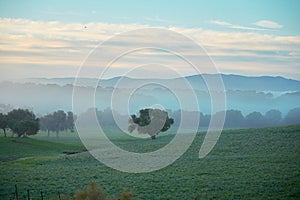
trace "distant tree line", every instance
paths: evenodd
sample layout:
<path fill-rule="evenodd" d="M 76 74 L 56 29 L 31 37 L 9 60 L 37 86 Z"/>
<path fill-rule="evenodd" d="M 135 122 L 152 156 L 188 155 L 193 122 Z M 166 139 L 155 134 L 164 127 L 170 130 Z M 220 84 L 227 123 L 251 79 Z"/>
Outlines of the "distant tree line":
<path fill-rule="evenodd" d="M 222 114 L 222 112 L 226 112 L 226 117 L 224 127 L 227 128 L 252 128 L 257 127 L 280 126 L 291 125 L 296 124 L 300 124 L 300 107 L 292 109 L 284 116 L 282 114 L 279 110 L 273 109 L 268 111 L 264 114 L 255 111 L 244 116 L 241 111 L 237 110 L 231 110 L 223 111 L 213 114 L 218 115 Z M 96 114 L 98 120 L 100 125 L 105 128 L 106 127 L 116 126 L 115 117 L 124 124 L 128 124 L 128 118 L 124 115 L 122 115 L 116 111 L 114 117 L 110 109 L 106 109 L 102 111 L 95 108 L 91 108 L 77 117 L 81 118 L 81 122 L 86 126 L 90 126 L 89 122 L 91 118 Z M 185 112 L 185 116 L 189 117 L 188 118 L 185 123 L 188 127 L 188 120 L 192 125 L 196 117 L 200 116 L 199 127 L 208 127 L 211 119 L 211 115 L 207 114 L 203 114 L 202 112 L 190 111 L 179 110 L 175 111 L 170 110 L 166 110 L 169 116 L 174 119 L 174 126 L 177 127 L 179 126 L 181 119 L 181 112 Z"/>
<path fill-rule="evenodd" d="M 7 135 L 7 131 L 10 130 L 13 134 L 18 136 L 16 137 L 27 136 L 37 134 L 40 129 L 48 132 L 48 137 L 50 134 L 50 132 L 55 132 L 57 137 L 58 137 L 60 131 L 65 131 L 65 130 L 69 131 L 74 132 L 74 123 L 75 117 L 71 111 L 66 113 L 62 110 L 59 110 L 41 117 L 37 118 L 33 112 L 26 109 L 14 109 L 6 114 L 0 112 L 0 128 L 3 132 L 5 138 Z"/>
<path fill-rule="evenodd" d="M 113 116 L 113 113 L 111 109 L 98 110 L 97 108 L 90 108 L 85 111 L 85 112 L 80 114 L 78 117 L 79 119 L 80 117 L 80 124 L 81 126 L 85 126 L 87 127 L 92 125 L 90 119 L 91 119 L 96 115 L 98 121 L 100 125 L 104 127 L 108 127 L 117 126 L 115 119 L 116 118 L 121 121 L 127 126 L 128 122 L 128 118 L 127 118 L 123 115 L 117 112 L 114 113 L 117 115 Z"/>
<path fill-rule="evenodd" d="M 225 112 L 226 116 L 224 124 L 224 128 L 253 128 L 258 127 L 279 126 L 292 125 L 296 124 L 300 124 L 300 108 L 295 108 L 290 110 L 285 117 L 282 117 L 282 113 L 278 110 L 274 109 L 267 111 L 264 115 L 259 112 L 254 111 L 254 112 L 247 114 L 249 115 L 244 116 L 241 111 L 237 110 L 231 110 L 223 111 L 213 114 L 215 115 L 219 115 Z M 185 111 L 181 111 L 189 113 L 184 116 L 189 116 L 191 121 L 196 115 L 200 115 L 200 120 L 199 127 L 208 127 L 211 119 L 211 115 L 206 115 L 202 113 Z M 170 113 L 170 117 L 171 115 L 174 119 L 175 123 L 178 126 L 180 122 L 181 110 Z"/>
<path fill-rule="evenodd" d="M 50 136 L 50 132 L 55 132 L 57 137 L 59 136 L 59 132 L 62 131 L 67 131 L 74 132 L 74 114 L 71 112 L 70 111 L 66 113 L 62 110 L 58 110 L 50 114 L 45 115 L 40 118 L 40 126 L 41 130 L 46 131 L 47 131 L 48 137 Z"/>
<path fill-rule="evenodd" d="M 51 131 L 55 133 L 58 138 L 60 131 L 67 131 L 74 132 L 74 121 L 76 118 L 72 112 L 65 113 L 63 110 L 59 110 L 41 117 L 37 118 L 33 112 L 26 109 L 14 109 L 6 114 L 0 113 L 0 128 L 6 137 L 7 130 L 12 130 L 13 135 L 17 135 L 17 137 L 32 135 L 36 134 L 40 129 L 47 132 L 49 137 Z M 252 128 L 257 127 L 280 126 L 300 124 L 300 107 L 292 109 L 283 117 L 281 111 L 273 109 L 263 114 L 259 112 L 253 112 L 244 116 L 240 110 L 231 110 L 223 111 L 213 114 L 216 115 L 222 114 L 221 112 L 226 112 L 226 116 L 224 128 Z M 108 127 L 117 126 L 115 120 L 116 118 L 124 124 L 128 124 L 128 117 L 117 112 L 113 115 L 111 109 L 106 109 L 102 111 L 95 108 L 90 108 L 79 116 L 86 126 L 90 126 L 90 119 L 96 114 L 100 125 L 105 128 Z M 181 119 L 181 112 L 186 112 L 185 114 L 189 119 L 185 121 L 193 121 L 196 116 L 200 116 L 199 127 L 208 127 L 211 119 L 211 115 L 200 113 L 202 112 L 176 110 L 178 111 L 167 110 L 168 115 L 173 119 L 174 127 L 178 127 Z M 184 123 L 188 126 L 190 124 Z"/>

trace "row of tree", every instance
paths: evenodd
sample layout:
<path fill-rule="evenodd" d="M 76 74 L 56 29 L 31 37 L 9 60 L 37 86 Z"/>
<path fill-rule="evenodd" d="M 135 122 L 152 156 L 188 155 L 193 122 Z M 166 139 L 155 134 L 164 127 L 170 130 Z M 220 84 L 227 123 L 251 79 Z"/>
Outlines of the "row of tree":
<path fill-rule="evenodd" d="M 36 134 L 40 129 L 48 132 L 48 137 L 51 132 L 55 132 L 58 138 L 60 131 L 74 131 L 74 120 L 76 118 L 72 112 L 65 113 L 63 110 L 59 110 L 41 117 L 38 119 L 35 114 L 27 109 L 14 109 L 6 114 L 0 113 L 0 127 L 3 131 L 6 137 L 6 130 L 9 129 L 19 137 L 23 136 Z M 278 110 L 271 110 L 265 113 L 264 115 L 259 112 L 253 112 L 245 116 L 238 110 L 233 110 L 221 111 L 226 113 L 226 117 L 224 127 L 227 128 L 246 128 L 270 126 L 278 126 L 285 125 L 300 124 L 300 108 L 294 108 L 288 112 L 286 116 L 282 118 L 282 113 Z M 128 124 L 128 117 L 125 116 L 118 113 L 113 117 L 112 112 L 109 108 L 103 111 L 95 109 L 90 109 L 79 116 L 82 120 L 80 121 L 86 121 L 86 125 L 89 126 L 90 117 L 91 117 L 96 113 L 99 122 L 102 126 L 107 127 L 116 126 L 114 118 L 117 118 L 123 122 L 121 123 Z M 211 115 L 204 114 L 200 112 L 186 111 L 180 111 L 182 110 L 175 111 L 167 110 L 168 115 L 172 118 L 174 126 L 179 126 L 181 119 L 181 112 L 186 112 L 183 116 L 190 118 L 186 121 L 193 121 L 196 116 L 200 116 L 200 120 L 199 127 L 208 127 L 211 117 Z M 135 124 L 142 126 L 139 121 L 131 121 Z M 214 114 L 218 116 L 221 112 Z M 133 114 L 131 119 L 135 120 Z M 131 126 L 132 129 L 135 126 Z M 143 130 L 140 127 L 139 130 Z"/>
<path fill-rule="evenodd" d="M 60 131 L 69 131 L 74 132 L 74 114 L 71 112 L 67 112 L 66 114 L 63 110 L 59 110 L 49 114 L 48 114 L 40 118 L 40 126 L 41 130 L 46 131 L 47 131 L 49 137 L 51 131 L 56 133 L 56 137 L 58 137 Z"/>
<path fill-rule="evenodd" d="M 244 116 L 241 111 L 237 110 L 231 110 L 223 111 L 213 114 L 216 116 L 222 114 L 225 112 L 226 116 L 224 124 L 224 128 L 253 128 L 258 127 L 279 126 L 292 125 L 296 124 L 300 124 L 300 108 L 294 108 L 289 111 L 286 116 L 282 117 L 282 113 L 278 110 L 273 109 L 266 112 L 264 115 L 259 112 L 254 112 L 247 114 L 249 115 Z M 181 112 L 188 112 L 184 114 L 192 120 L 196 115 L 200 115 L 200 120 L 199 127 L 208 127 L 209 123 L 210 123 L 211 115 L 206 115 L 202 113 L 185 111 Z M 170 115 L 174 118 L 175 122 L 175 126 L 180 124 L 181 111 L 177 111 L 173 112 L 171 111 Z"/>
<path fill-rule="evenodd" d="M 267 111 L 264 115 L 259 112 L 253 112 L 246 115 L 243 115 L 241 111 L 237 110 L 233 110 L 221 111 L 226 113 L 226 117 L 224 127 L 227 128 L 252 128 L 256 127 L 279 126 L 283 126 L 287 125 L 300 124 L 300 108 L 294 108 L 288 112 L 284 117 L 279 110 L 274 109 Z M 102 111 L 95 108 L 90 108 L 85 112 L 79 115 L 81 125 L 86 126 L 93 126 L 90 123 L 90 119 L 96 115 L 98 119 L 99 123 L 103 128 L 108 127 L 117 126 L 115 119 L 119 122 L 124 125 L 128 124 L 128 116 L 123 115 L 115 111 L 114 116 L 111 109 L 106 109 Z M 169 116 L 174 119 L 174 126 L 178 127 L 181 121 L 182 113 L 184 113 L 184 116 L 188 118 L 185 122 L 185 126 L 189 126 L 189 120 L 193 124 L 196 117 L 200 116 L 200 120 L 199 127 L 208 127 L 211 119 L 211 115 L 207 114 L 203 114 L 202 112 L 192 111 L 176 110 L 178 111 L 166 110 Z M 221 112 L 213 114 L 216 115 L 220 115 Z"/>
<path fill-rule="evenodd" d="M 33 112 L 26 109 L 14 109 L 6 114 L 0 113 L 0 129 L 2 129 L 4 133 L 4 137 L 6 137 L 7 129 L 11 130 L 13 134 L 17 134 L 18 137 L 32 135 L 36 134 L 40 129 L 48 132 L 48 137 L 51 131 L 56 133 L 57 138 L 60 131 L 68 130 L 74 133 L 74 116 L 72 112 L 65 113 L 63 110 L 59 110 L 41 117 L 37 118 Z"/>
<path fill-rule="evenodd" d="M 291 110 L 290 110 L 285 117 L 282 117 L 282 113 L 278 110 L 275 110 L 275 109 L 267 111 L 264 115 L 259 112 L 253 112 L 249 114 L 244 117 L 241 113 L 240 111 L 234 110 L 230 110 L 226 112 L 227 117 L 226 118 L 225 123 L 225 127 L 231 128 L 240 127 L 245 127 L 249 128 L 260 127 L 279 126 L 288 125 L 300 124 L 300 108 L 295 108 Z"/>

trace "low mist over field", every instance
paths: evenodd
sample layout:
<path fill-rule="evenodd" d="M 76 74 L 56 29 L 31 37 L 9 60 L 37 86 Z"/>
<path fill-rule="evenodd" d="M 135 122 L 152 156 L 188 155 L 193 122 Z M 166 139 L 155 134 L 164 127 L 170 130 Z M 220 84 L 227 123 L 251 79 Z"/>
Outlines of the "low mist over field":
<path fill-rule="evenodd" d="M 282 78 L 283 77 L 250 77 L 234 75 L 222 75 L 227 99 L 227 110 L 234 109 L 239 110 L 246 115 L 254 111 L 264 113 L 272 109 L 276 109 L 285 114 L 290 110 L 299 106 L 300 98 L 300 81 Z M 49 113 L 56 109 L 72 110 L 72 100 L 73 84 L 76 78 L 60 78 L 50 79 L 40 78 L 38 79 L 28 79 L 18 82 L 4 82 L 0 83 L 0 90 L 1 94 L 0 101 L 3 104 L 9 104 L 13 107 L 24 107 L 33 109 L 36 113 L 43 114 Z M 111 107 L 112 91 L 125 98 L 129 90 L 133 87 L 146 81 L 155 83 L 155 79 L 136 79 L 125 77 L 117 77 L 103 80 L 78 78 L 76 86 L 82 95 L 95 91 L 95 107 L 101 110 Z M 150 107 L 156 104 L 160 104 L 166 109 L 175 111 L 181 109 L 189 111 L 194 111 L 189 108 L 181 108 L 176 97 L 169 89 L 157 84 L 148 84 L 137 89 L 130 98 L 129 106 L 129 110 L 134 113 L 144 107 Z M 202 77 L 200 75 L 181 78 L 188 81 L 191 85 L 198 99 L 200 111 L 209 115 L 211 111 L 210 106 L 210 92 L 220 93 L 224 91 L 208 91 L 205 83 Z M 172 85 L 178 92 L 183 94 L 188 91 L 180 83 L 179 78 L 175 79 L 164 79 L 159 81 L 162 83 L 167 83 Z M 80 102 L 82 107 L 81 112 L 85 112 L 88 108 L 85 107 L 85 101 Z M 127 113 L 127 110 L 115 108 L 121 114 Z M 202 75 L 207 78 L 213 77 L 215 75 Z M 121 84 L 117 83 L 121 80 Z"/>

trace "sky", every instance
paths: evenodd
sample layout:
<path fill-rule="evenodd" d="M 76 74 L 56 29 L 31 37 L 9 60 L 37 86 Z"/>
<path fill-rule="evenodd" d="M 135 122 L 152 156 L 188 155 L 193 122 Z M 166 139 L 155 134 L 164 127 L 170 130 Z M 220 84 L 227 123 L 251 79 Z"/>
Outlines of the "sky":
<path fill-rule="evenodd" d="M 51 78 L 58 77 L 74 77 L 89 54 L 99 44 L 128 31 L 152 27 L 173 31 L 185 35 L 203 47 L 216 66 L 220 73 L 229 74 L 237 74 L 249 76 L 281 76 L 293 79 L 300 80 L 300 23 L 296 20 L 300 19 L 300 1 L 294 0 L 255 0 L 249 1 L 237 0 L 181 1 L 177 0 L 169 1 L 160 1 L 156 0 L 148 1 L 129 0 L 125 1 L 83 1 L 57 0 L 49 1 L 29 0 L 25 1 L 11 0 L 0 0 L 0 81 L 39 77 Z M 191 75 L 195 72 L 171 56 L 158 51 L 134 52 L 120 60 L 106 73 L 105 78 L 110 78 L 116 76 L 125 75 L 135 66 L 141 66 L 154 61 L 170 66 L 171 70 L 179 71 L 184 75 Z M 88 72 L 83 76 L 94 78 L 102 66 L 101 59 L 94 65 L 88 66 Z M 115 49 L 124 44 L 116 41 L 105 53 L 110 56 Z M 165 41 L 162 33 L 150 42 L 161 42 Z M 157 76 L 158 67 L 149 66 L 154 73 L 146 73 L 150 76 Z M 138 41 L 131 40 L 131 42 L 149 42 L 146 36 Z M 160 76 L 168 76 L 168 70 L 161 70 Z M 211 72 L 203 66 L 203 73 Z M 134 76 L 144 75 L 141 71 Z M 131 47 L 130 41 L 125 44 Z M 192 48 L 191 54 L 195 54 Z"/>

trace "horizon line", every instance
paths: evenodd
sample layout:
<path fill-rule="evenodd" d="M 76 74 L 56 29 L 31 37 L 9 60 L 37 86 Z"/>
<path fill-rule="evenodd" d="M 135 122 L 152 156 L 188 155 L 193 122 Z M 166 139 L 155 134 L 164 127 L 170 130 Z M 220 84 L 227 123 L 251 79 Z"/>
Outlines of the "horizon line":
<path fill-rule="evenodd" d="M 122 78 L 120 77 L 136 80 L 147 80 L 151 79 L 165 80 L 170 80 L 179 78 L 183 78 L 196 76 L 211 75 L 237 76 L 251 78 L 261 78 L 268 77 L 275 78 L 279 78 L 296 81 L 300 81 L 300 79 L 296 79 L 283 76 L 279 75 L 246 75 L 231 73 L 220 73 L 216 74 L 210 73 L 203 73 L 201 74 L 193 74 L 180 77 L 162 78 L 142 78 L 127 76 L 120 75 L 101 79 L 102 80 L 109 80 L 117 78 Z M 0 82 L 15 81 L 19 81 L 31 79 L 44 79 L 48 80 L 55 79 L 77 79 L 75 78 L 84 79 L 91 79 L 89 80 L 95 79 L 99 79 L 95 77 L 82 77 L 70 76 L 66 76 L 64 77 L 34 77 L 22 78 L 18 79 L 4 80 L 0 81 Z"/>

